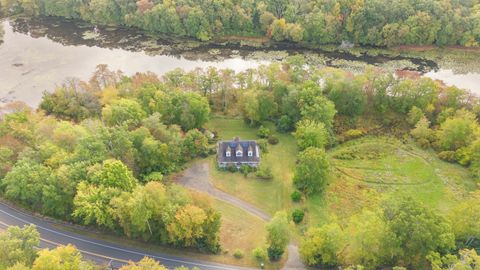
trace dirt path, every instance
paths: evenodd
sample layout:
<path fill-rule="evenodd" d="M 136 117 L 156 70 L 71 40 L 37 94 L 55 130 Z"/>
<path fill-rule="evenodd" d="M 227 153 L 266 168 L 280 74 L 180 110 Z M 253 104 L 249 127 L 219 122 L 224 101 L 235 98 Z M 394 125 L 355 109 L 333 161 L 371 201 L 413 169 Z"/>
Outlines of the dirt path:
<path fill-rule="evenodd" d="M 211 183 L 209 179 L 209 168 L 208 163 L 204 162 L 198 162 L 191 165 L 178 180 L 179 183 L 187 188 L 206 193 L 220 200 L 224 201 L 244 210 L 249 213 L 262 219 L 268 222 L 271 218 L 271 216 L 265 212 L 246 202 L 237 198 L 214 187 Z"/>
<path fill-rule="evenodd" d="M 224 201 L 244 210 L 249 213 L 257 217 L 266 221 L 271 221 L 271 216 L 265 212 L 250 204 L 218 189 L 211 184 L 210 180 L 209 167 L 207 162 L 198 162 L 191 165 L 188 169 L 184 171 L 183 175 L 178 178 L 178 183 L 190 189 L 206 193 L 220 200 Z M 305 270 L 307 269 L 301 261 L 297 246 L 292 243 L 288 245 L 288 258 L 282 270 Z"/>

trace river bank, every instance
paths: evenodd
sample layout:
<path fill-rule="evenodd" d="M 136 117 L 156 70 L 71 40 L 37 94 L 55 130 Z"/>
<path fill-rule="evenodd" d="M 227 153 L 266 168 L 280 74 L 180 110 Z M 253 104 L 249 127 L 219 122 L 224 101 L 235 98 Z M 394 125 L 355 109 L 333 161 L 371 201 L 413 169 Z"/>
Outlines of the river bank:
<path fill-rule="evenodd" d="M 356 47 L 344 49 L 332 45 L 319 47 L 283 42 L 274 43 L 263 38 L 251 37 L 246 41 L 240 37 L 231 37 L 226 39 L 207 42 L 150 35 L 138 30 L 113 27 L 97 27 L 85 22 L 50 17 L 33 19 L 19 18 L 5 19 L 1 24 L 4 42 L 0 44 L 0 67 L 6 79 L 0 81 L 0 102 L 5 103 L 17 100 L 23 101 L 32 106 L 37 106 L 43 91 L 51 91 L 68 78 L 75 77 L 82 80 L 88 79 L 97 64 L 107 64 L 111 69 L 124 71 L 128 76 L 137 72 L 151 71 L 160 75 L 178 68 L 189 71 L 198 68 L 214 67 L 220 69 L 227 68 L 239 72 L 278 61 L 283 61 L 293 55 L 302 55 L 307 65 L 319 68 L 328 66 L 344 69 L 353 72 L 361 72 L 368 68 L 378 68 L 391 73 L 404 70 L 413 71 L 417 74 L 443 80 L 448 85 L 454 85 L 480 94 L 480 67 L 477 63 L 480 58 L 480 50 L 454 48 L 412 47 L 398 47 L 393 49 Z"/>

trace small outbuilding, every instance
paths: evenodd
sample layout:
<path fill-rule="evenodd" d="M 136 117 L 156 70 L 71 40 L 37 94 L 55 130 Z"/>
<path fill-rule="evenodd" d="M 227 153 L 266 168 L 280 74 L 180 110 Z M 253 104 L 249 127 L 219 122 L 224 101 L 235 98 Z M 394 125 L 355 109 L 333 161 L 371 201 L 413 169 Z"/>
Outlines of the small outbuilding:
<path fill-rule="evenodd" d="M 243 165 L 254 167 L 258 167 L 260 160 L 260 150 L 255 140 L 241 140 L 237 137 L 230 141 L 222 141 L 218 142 L 217 151 L 217 159 L 219 167 L 226 168 L 224 167 L 235 166 L 239 168 Z"/>

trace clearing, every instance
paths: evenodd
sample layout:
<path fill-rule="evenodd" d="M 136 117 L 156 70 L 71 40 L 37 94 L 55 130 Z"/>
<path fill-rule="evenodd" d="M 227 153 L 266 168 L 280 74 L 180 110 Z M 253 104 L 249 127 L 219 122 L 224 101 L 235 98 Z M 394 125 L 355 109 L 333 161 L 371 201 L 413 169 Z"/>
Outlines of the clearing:
<path fill-rule="evenodd" d="M 333 216 L 343 219 L 349 217 L 363 208 L 375 205 L 384 196 L 394 193 L 405 193 L 433 208 L 446 212 L 460 200 L 468 196 L 469 192 L 475 189 L 476 184 L 468 170 L 458 165 L 452 164 L 439 160 L 434 152 L 430 150 L 424 150 L 411 143 L 403 143 L 396 139 L 389 137 L 366 137 L 345 143 L 334 148 L 328 152 L 332 166 L 331 181 L 324 196 L 313 196 L 307 200 L 306 207 L 309 212 L 309 220 L 311 224 L 321 224 Z"/>

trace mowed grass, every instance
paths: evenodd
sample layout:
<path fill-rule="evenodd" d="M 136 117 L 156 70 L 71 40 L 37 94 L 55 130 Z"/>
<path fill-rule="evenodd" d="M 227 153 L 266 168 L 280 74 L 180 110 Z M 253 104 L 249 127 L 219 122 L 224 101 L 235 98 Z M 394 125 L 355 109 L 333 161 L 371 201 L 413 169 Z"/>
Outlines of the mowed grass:
<path fill-rule="evenodd" d="M 268 145 L 268 153 L 261 153 L 261 164 L 270 168 L 274 177 L 270 180 L 265 180 L 257 179 L 253 174 L 246 177 L 239 173 L 234 173 L 223 171 L 219 171 L 216 167 L 216 159 L 212 157 L 210 170 L 212 177 L 212 181 L 216 187 L 250 203 L 272 215 L 277 211 L 290 208 L 291 204 L 290 195 L 293 190 L 292 181 L 297 152 L 294 137 L 290 134 L 280 134 L 273 132 L 279 139 L 278 145 Z M 251 128 L 240 119 L 213 118 L 207 125 L 209 129 L 217 131 L 220 139 L 224 140 L 231 139 L 238 136 L 242 139 L 257 139 L 257 128 Z M 268 127 L 273 131 L 276 129 L 270 124 Z"/>
<path fill-rule="evenodd" d="M 446 163 L 438 159 L 433 151 L 427 151 L 419 148 L 413 144 L 405 144 L 395 139 L 387 137 L 368 137 L 348 142 L 328 151 L 332 166 L 329 186 L 323 196 L 313 196 L 307 200 L 306 205 L 309 212 L 308 217 L 310 225 L 320 225 L 333 218 L 345 220 L 352 215 L 359 212 L 362 208 L 374 206 L 385 196 L 400 194 L 407 194 L 427 205 L 442 212 L 446 212 L 463 198 L 467 197 L 470 191 L 474 190 L 476 185 L 468 170 L 458 165 Z"/>

